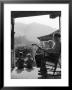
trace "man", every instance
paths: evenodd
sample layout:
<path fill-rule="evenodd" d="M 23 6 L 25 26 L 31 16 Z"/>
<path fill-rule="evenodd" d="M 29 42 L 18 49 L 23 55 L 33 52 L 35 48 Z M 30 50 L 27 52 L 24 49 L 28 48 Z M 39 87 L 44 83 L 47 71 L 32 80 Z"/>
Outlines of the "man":
<path fill-rule="evenodd" d="M 48 51 L 49 57 L 48 59 L 54 63 L 55 63 L 55 66 L 53 75 L 54 75 L 56 70 L 58 61 L 61 53 L 61 48 L 60 35 L 61 34 L 58 33 L 54 34 L 54 38 L 55 44 L 53 48 L 48 50 L 47 53 Z"/>

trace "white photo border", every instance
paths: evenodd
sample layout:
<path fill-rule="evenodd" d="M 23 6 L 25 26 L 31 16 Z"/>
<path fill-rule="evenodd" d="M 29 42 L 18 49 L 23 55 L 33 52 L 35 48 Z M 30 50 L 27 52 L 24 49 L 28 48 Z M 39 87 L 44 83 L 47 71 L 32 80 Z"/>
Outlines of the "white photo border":
<path fill-rule="evenodd" d="M 4 4 L 4 86 L 7 87 L 13 87 L 11 86 L 15 87 L 18 86 L 16 87 L 32 86 L 68 86 L 68 64 L 69 66 L 68 62 L 69 64 L 68 59 L 68 53 L 69 49 L 68 51 L 69 35 L 68 37 L 69 33 L 69 4 Z M 61 79 L 11 79 L 11 68 L 10 70 L 11 64 L 11 11 L 61 11 L 61 66 L 62 64 L 61 71 Z"/>

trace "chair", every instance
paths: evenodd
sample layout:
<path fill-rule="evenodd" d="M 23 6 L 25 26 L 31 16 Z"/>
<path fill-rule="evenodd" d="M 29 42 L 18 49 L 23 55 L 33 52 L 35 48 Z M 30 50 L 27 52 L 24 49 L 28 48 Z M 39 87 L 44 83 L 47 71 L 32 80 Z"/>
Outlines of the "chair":
<path fill-rule="evenodd" d="M 53 67 L 49 70 L 53 71 L 53 75 L 54 77 L 57 67 L 57 65 L 59 61 L 60 54 L 54 53 L 48 53 L 48 55 L 46 56 L 44 56 L 46 62 L 49 62 L 45 64 L 49 66 L 51 66 Z M 49 69 L 48 67 L 47 69 Z"/>

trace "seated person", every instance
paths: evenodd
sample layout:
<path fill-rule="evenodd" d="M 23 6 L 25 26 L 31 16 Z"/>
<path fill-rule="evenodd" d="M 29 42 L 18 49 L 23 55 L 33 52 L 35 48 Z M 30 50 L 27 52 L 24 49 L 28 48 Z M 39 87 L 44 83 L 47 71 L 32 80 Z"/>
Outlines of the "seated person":
<path fill-rule="evenodd" d="M 17 68 L 19 69 L 23 69 L 24 67 L 24 60 L 20 58 L 19 58 L 16 63 Z"/>
<path fill-rule="evenodd" d="M 26 62 L 26 68 L 31 69 L 33 68 L 33 61 L 30 54 L 27 55 L 28 59 Z"/>

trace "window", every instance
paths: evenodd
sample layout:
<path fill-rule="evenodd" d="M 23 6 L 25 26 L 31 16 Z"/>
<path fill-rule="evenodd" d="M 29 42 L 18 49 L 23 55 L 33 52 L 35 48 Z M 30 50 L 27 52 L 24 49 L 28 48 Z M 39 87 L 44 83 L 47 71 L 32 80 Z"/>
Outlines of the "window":
<path fill-rule="evenodd" d="M 46 49 L 50 49 L 54 47 L 55 43 L 53 40 L 47 40 L 49 41 L 44 41 L 44 46 Z"/>

